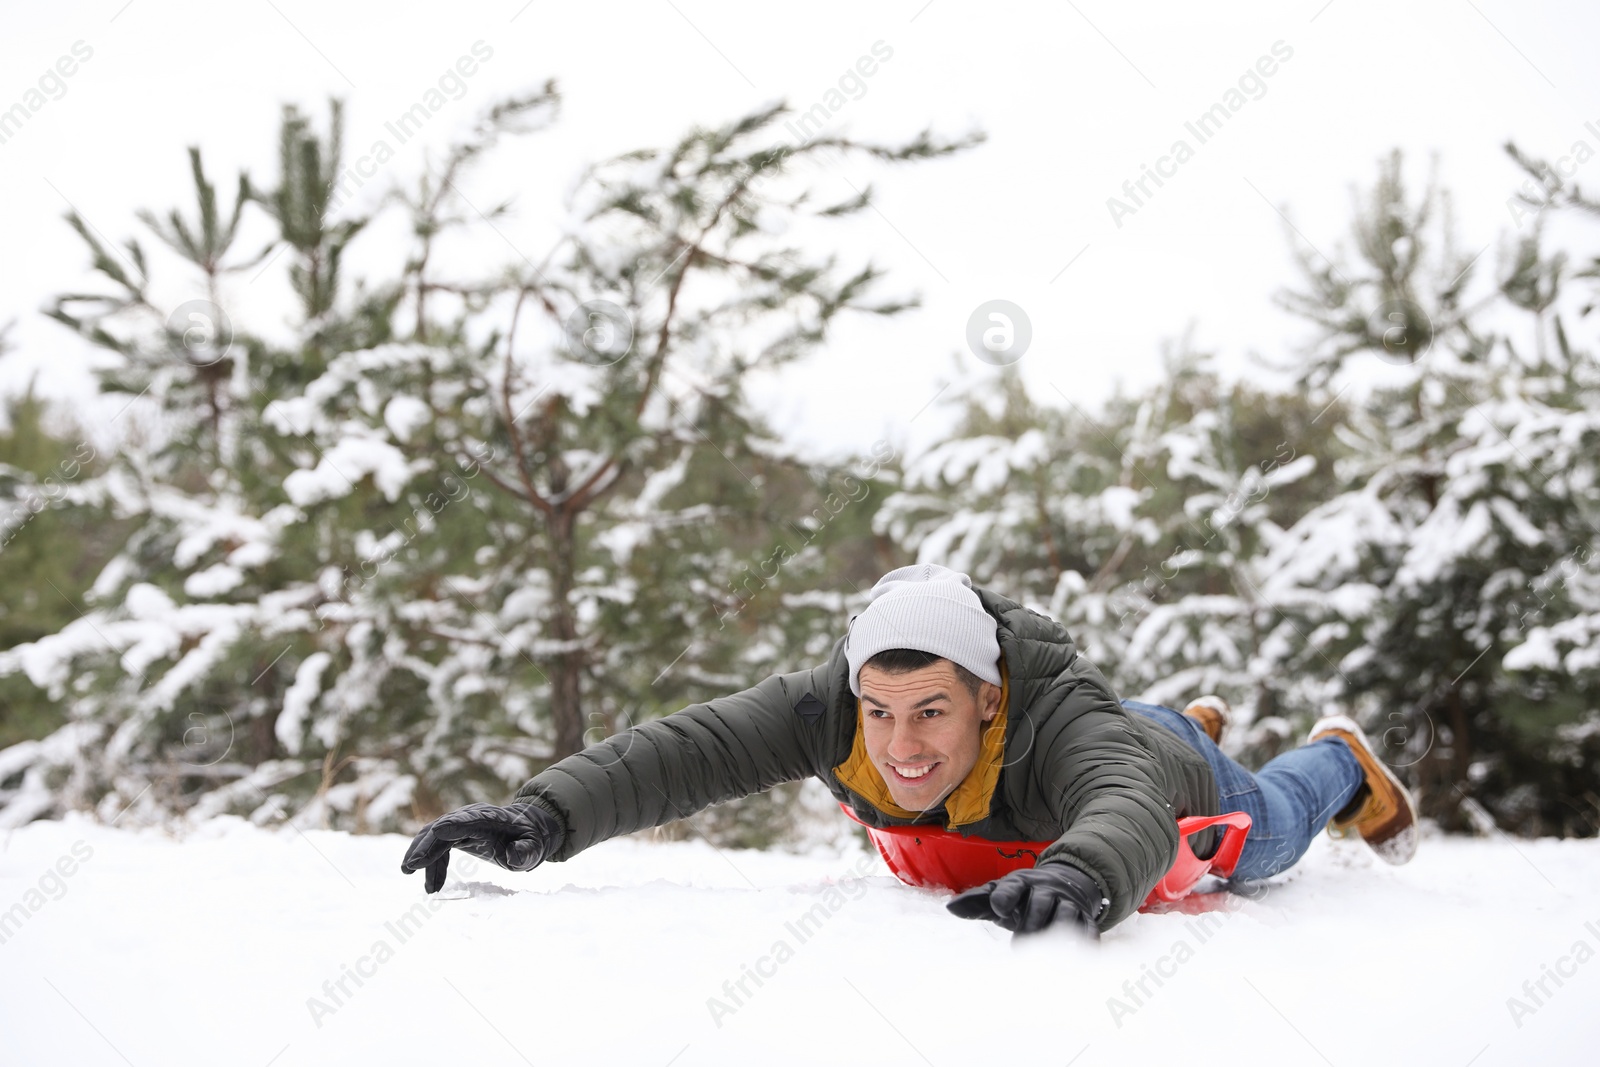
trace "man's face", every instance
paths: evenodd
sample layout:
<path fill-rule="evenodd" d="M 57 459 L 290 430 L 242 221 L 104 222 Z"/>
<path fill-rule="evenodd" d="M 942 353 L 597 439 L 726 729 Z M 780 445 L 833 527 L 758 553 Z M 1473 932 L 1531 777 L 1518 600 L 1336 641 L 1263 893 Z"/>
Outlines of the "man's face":
<path fill-rule="evenodd" d="M 1001 689 L 985 681 L 975 699 L 960 681 L 952 664 L 943 659 L 911 673 L 891 674 L 868 665 L 860 673 L 863 739 L 869 757 L 887 784 L 895 803 L 908 810 L 923 811 L 936 807 L 966 778 L 978 759 L 982 726 L 998 713 Z"/>

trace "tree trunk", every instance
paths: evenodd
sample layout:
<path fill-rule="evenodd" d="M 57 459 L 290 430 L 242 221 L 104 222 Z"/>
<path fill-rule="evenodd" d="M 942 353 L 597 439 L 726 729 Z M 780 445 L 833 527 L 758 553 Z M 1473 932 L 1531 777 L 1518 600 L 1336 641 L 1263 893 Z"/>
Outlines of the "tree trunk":
<path fill-rule="evenodd" d="M 554 754 L 558 760 L 584 748 L 581 679 L 584 666 L 582 651 L 578 647 L 578 629 L 570 594 L 574 587 L 576 545 L 573 530 L 575 515 L 564 508 L 558 508 L 550 518 L 552 595 L 550 635 L 567 647 L 553 658 L 551 665 L 551 713 L 555 731 Z"/>

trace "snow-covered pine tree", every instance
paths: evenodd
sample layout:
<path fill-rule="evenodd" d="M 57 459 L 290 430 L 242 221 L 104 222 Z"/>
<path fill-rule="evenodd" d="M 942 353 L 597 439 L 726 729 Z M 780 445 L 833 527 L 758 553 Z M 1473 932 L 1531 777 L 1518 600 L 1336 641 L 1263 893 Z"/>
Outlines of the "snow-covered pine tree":
<path fill-rule="evenodd" d="M 1319 326 L 1301 381 L 1310 394 L 1331 399 L 1350 386 L 1340 431 L 1351 453 L 1338 467 L 1343 489 L 1286 533 L 1263 564 L 1263 586 L 1282 598 L 1304 590 L 1300 627 L 1332 636 L 1318 657 L 1285 657 L 1284 666 L 1328 681 L 1334 703 L 1354 708 L 1394 763 L 1409 767 L 1427 813 L 1455 829 L 1494 821 L 1522 832 L 1596 832 L 1595 691 L 1581 619 L 1594 590 L 1592 548 L 1600 516 L 1600 444 L 1594 352 L 1571 341 L 1572 299 L 1561 292 L 1562 257 L 1542 254 L 1540 227 L 1513 239 L 1496 282 L 1469 304 L 1475 260 L 1454 248 L 1446 196 L 1430 186 L 1415 204 L 1404 192 L 1399 153 L 1388 159 L 1354 227 L 1358 256 L 1333 263 L 1304 248 L 1299 255 L 1309 285 L 1285 301 Z M 1351 363 L 1381 358 L 1403 366 L 1398 378 L 1363 392 L 1352 383 Z M 1358 623 L 1339 604 L 1358 596 L 1369 603 Z M 1563 645 L 1550 642 L 1555 631 L 1578 639 Z"/>
<path fill-rule="evenodd" d="M 775 440 L 742 392 L 750 368 L 802 358 L 844 310 L 892 314 L 908 302 L 874 298 L 880 273 L 811 250 L 829 221 L 865 210 L 869 195 L 819 203 L 801 164 L 820 152 L 899 162 L 937 157 L 965 145 L 924 136 L 892 147 L 821 137 L 796 148 L 779 138 L 780 106 L 594 167 L 576 186 L 564 232 L 545 256 L 463 278 L 439 265 L 444 242 L 495 241 L 505 207 L 478 212 L 477 166 L 503 135 L 544 126 L 558 102 L 552 87 L 497 107 L 399 202 L 410 227 L 413 252 L 397 274 L 351 288 L 341 268 L 368 221 L 334 209 L 340 166 L 340 112 L 323 138 L 292 108 L 284 115 L 278 185 L 259 191 L 241 176 L 239 200 L 224 213 L 194 154 L 199 220 L 145 218 L 199 272 L 212 318 L 195 324 L 162 317 L 138 243 L 112 250 L 74 219 L 114 296 L 62 298 L 56 316 L 121 358 L 103 382 L 160 415 L 160 439 L 125 451 L 95 487 L 139 528 L 96 583 L 91 611 L 57 633 L 0 654 L 0 671 L 20 670 L 72 703 L 72 721 L 27 753 L 8 752 L 4 823 L 91 805 L 108 816 L 132 805 L 129 821 L 230 812 L 362 828 L 401 827 L 468 800 L 497 800 L 539 766 L 630 722 L 818 660 L 837 633 L 849 580 L 821 581 L 823 548 L 862 526 L 864 500 L 892 457 L 880 452 L 844 469 L 805 460 Z M 231 251 L 251 204 L 264 208 L 300 307 L 295 343 L 284 347 L 224 321 L 229 271 L 249 262 Z"/>
<path fill-rule="evenodd" d="M 0 427 L 0 590 L 0 648 L 7 648 L 55 632 L 76 617 L 77 600 L 126 533 L 103 508 L 88 506 L 81 488 L 85 480 L 104 467 L 104 456 L 78 423 L 37 394 L 34 379 L 21 394 L 5 398 Z M 62 707 L 20 673 L 0 677 L 0 748 L 45 736 L 63 721 Z M 5 354 L 5 335 L 0 331 L 0 358 Z"/>

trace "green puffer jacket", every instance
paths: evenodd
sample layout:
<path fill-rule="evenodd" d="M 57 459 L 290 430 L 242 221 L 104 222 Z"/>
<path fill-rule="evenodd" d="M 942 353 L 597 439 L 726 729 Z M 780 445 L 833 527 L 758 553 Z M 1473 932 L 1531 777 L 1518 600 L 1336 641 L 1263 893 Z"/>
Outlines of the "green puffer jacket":
<path fill-rule="evenodd" d="M 1098 925 L 1106 930 L 1135 910 L 1172 864 L 1178 848 L 1177 818 L 1218 813 L 1217 789 L 1209 765 L 1188 744 L 1158 723 L 1122 709 L 1101 672 L 1081 656 L 1062 625 L 993 591 L 974 587 L 985 609 L 994 616 L 1009 688 L 1004 733 L 1004 762 L 987 803 L 988 816 L 952 829 L 964 835 L 999 841 L 1054 840 L 1039 860 L 1071 862 L 1095 879 L 1110 902 Z M 823 666 L 770 677 L 751 688 L 635 726 L 556 763 L 526 782 L 514 799 L 538 803 L 560 819 L 567 835 L 554 860 L 564 860 L 608 838 L 663 824 L 717 803 L 769 789 L 779 783 L 816 776 L 864 821 L 875 826 L 945 823 L 944 805 L 914 819 L 898 818 L 879 809 L 833 773 L 851 756 L 860 719 L 841 637 Z M 1197 854 L 1211 847 L 1196 836 Z"/>

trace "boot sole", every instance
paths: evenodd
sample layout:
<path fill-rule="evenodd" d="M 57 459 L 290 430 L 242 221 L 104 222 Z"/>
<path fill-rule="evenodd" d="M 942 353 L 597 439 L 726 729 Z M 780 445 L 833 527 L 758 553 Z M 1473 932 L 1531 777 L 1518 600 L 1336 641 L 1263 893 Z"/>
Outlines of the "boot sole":
<path fill-rule="evenodd" d="M 1219 697 L 1208 695 L 1192 700 L 1183 710 L 1183 714 L 1196 722 L 1214 743 L 1220 745 L 1231 722 L 1231 708 Z"/>
<path fill-rule="evenodd" d="M 1413 858 L 1418 847 L 1417 813 L 1414 800 L 1404 785 L 1378 756 L 1360 726 L 1347 716 L 1330 716 L 1319 721 L 1308 736 L 1308 743 L 1324 737 L 1337 737 L 1348 744 L 1353 741 L 1352 750 L 1363 770 L 1366 785 L 1376 794 L 1379 785 L 1383 785 L 1394 810 L 1369 827 L 1362 827 L 1360 814 L 1348 820 L 1330 820 L 1328 830 L 1335 834 L 1357 831 L 1380 858 L 1393 865 L 1403 865 Z M 1384 802 L 1375 796 L 1378 803 Z"/>

